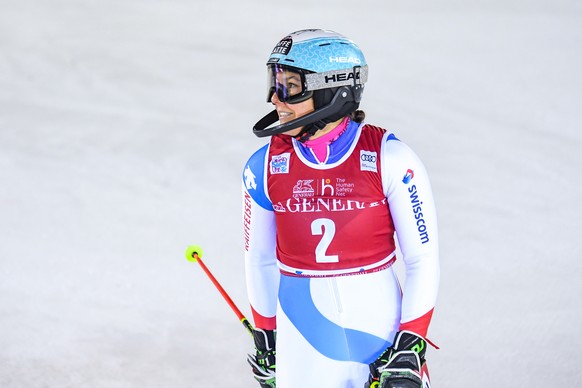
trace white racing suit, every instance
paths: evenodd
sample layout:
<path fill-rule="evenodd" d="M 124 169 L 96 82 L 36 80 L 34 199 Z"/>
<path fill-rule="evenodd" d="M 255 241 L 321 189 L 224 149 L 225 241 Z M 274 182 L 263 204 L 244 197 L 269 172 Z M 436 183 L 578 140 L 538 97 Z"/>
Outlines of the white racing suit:
<path fill-rule="evenodd" d="M 424 165 L 409 147 L 381 128 L 350 122 L 342 135 L 328 146 L 328 158 L 320 164 L 308 147 L 286 135 L 273 136 L 269 144 L 257 151 L 249 160 L 243 172 L 243 219 L 247 288 L 255 325 L 265 329 L 277 329 L 277 388 L 317 387 L 322 388 L 363 387 L 369 375 L 368 364 L 375 360 L 392 342 L 397 331 L 406 329 L 425 337 L 436 301 L 439 279 L 437 218 L 430 184 Z M 396 235 L 406 273 L 403 289 L 392 268 L 396 255 Z"/>

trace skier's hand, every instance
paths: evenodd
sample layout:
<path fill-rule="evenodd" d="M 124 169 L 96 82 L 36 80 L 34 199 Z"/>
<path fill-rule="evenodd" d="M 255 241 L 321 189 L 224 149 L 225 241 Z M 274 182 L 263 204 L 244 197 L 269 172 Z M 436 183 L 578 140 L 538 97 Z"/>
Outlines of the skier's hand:
<path fill-rule="evenodd" d="M 276 368 L 276 350 L 275 346 L 276 338 L 276 331 L 272 330 L 257 329 L 256 328 L 253 332 L 255 347 L 256 351 L 255 355 L 248 354 L 247 360 L 251 367 L 254 377 L 259 383 L 262 388 L 275 388 L 276 386 L 275 376 Z"/>
<path fill-rule="evenodd" d="M 410 331 L 400 331 L 397 334 L 393 345 L 385 350 L 374 362 L 370 364 L 370 377 L 364 388 L 390 388 L 394 387 L 411 388 L 422 388 L 421 372 L 421 368 L 425 361 L 426 346 L 427 342 L 421 337 Z"/>

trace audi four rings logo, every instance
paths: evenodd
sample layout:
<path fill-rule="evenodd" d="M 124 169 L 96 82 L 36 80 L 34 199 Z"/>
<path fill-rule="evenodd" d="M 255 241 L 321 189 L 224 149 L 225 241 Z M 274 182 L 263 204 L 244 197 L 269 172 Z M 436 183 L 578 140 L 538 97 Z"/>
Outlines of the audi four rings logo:
<path fill-rule="evenodd" d="M 378 167 L 376 162 L 377 160 L 377 153 L 373 151 L 360 150 L 360 170 L 363 171 L 378 172 Z"/>
<path fill-rule="evenodd" d="M 365 162 L 370 162 L 375 163 L 376 161 L 376 157 L 375 155 L 365 154 L 361 154 L 361 160 Z"/>

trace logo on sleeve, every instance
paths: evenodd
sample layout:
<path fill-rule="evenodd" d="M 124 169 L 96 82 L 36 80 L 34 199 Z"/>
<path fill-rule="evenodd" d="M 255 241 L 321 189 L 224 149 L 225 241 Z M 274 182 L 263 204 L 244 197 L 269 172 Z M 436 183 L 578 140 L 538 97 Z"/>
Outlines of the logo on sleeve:
<path fill-rule="evenodd" d="M 408 184 L 414 176 L 414 171 L 410 169 L 409 168 L 404 176 L 402 181 L 404 184 Z"/>
<path fill-rule="evenodd" d="M 282 154 L 273 156 L 270 162 L 270 170 L 271 174 L 289 174 L 290 153 L 284 153 Z"/>
<path fill-rule="evenodd" d="M 256 177 L 248 165 L 247 167 L 244 171 L 244 180 L 245 186 L 247 190 L 251 190 L 251 189 L 255 190 L 257 187 L 255 177 L 256 179 Z"/>
<path fill-rule="evenodd" d="M 423 203 L 418 193 L 416 184 L 411 184 L 413 185 L 407 187 L 409 194 L 412 213 L 417 229 L 420 239 L 421 243 L 424 244 L 430 241 L 428 227 L 424 218 L 425 216 L 422 207 Z M 402 182 L 407 185 L 410 183 L 414 176 L 414 170 L 408 169 L 403 178 Z"/>
<path fill-rule="evenodd" d="M 360 153 L 360 165 L 361 171 L 365 171 L 378 172 L 377 165 L 377 154 L 376 152 L 361 150 Z"/>

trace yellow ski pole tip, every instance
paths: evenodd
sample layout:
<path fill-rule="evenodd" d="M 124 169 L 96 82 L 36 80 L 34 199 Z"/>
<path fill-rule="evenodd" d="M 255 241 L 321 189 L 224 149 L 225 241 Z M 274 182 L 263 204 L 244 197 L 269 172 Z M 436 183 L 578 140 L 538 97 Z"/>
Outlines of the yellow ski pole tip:
<path fill-rule="evenodd" d="M 187 260 L 193 262 L 197 262 L 198 258 L 202 258 L 203 254 L 203 249 L 198 245 L 190 245 L 187 249 L 185 255 Z"/>

